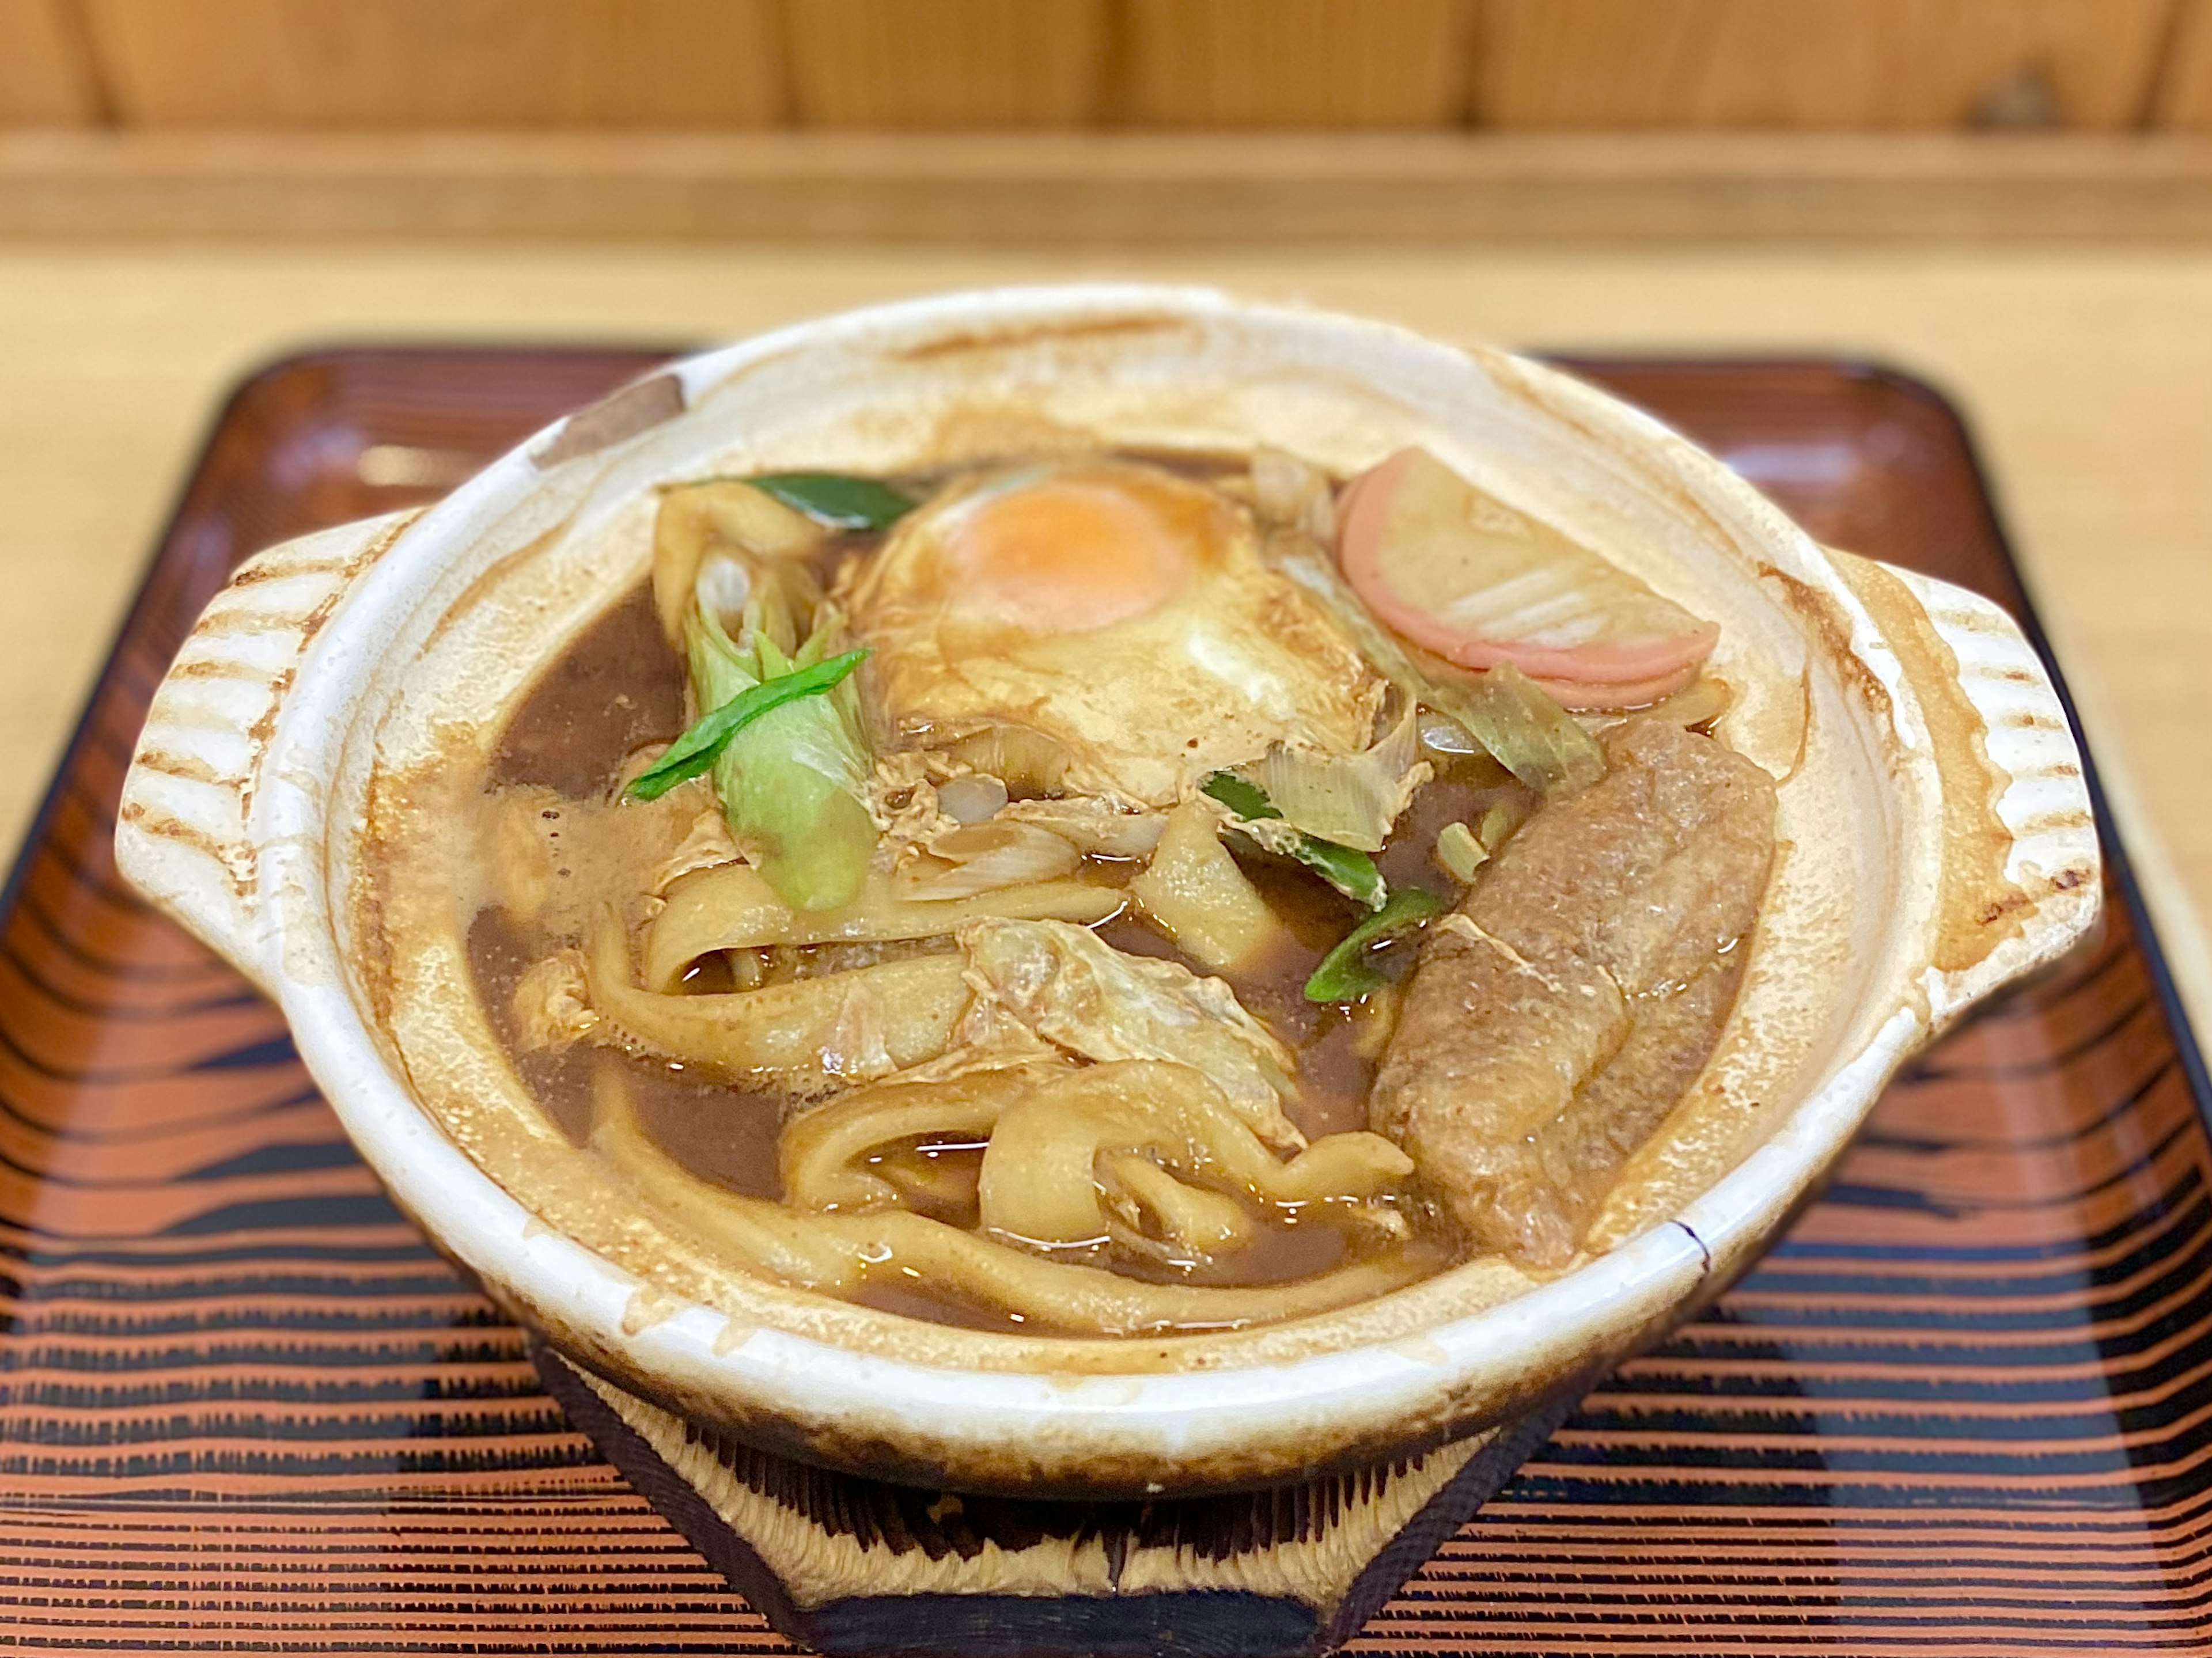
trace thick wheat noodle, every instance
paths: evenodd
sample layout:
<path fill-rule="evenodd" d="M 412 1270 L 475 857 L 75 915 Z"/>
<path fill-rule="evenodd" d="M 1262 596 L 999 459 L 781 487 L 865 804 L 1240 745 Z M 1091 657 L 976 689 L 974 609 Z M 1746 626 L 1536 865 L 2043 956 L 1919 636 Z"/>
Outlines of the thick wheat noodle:
<path fill-rule="evenodd" d="M 1109 1236 L 1124 1249 L 1154 1259 L 1170 1259 L 1173 1251 L 1206 1260 L 1249 1242 L 1255 1231 L 1254 1219 L 1244 1205 L 1224 1193 L 1185 1183 L 1142 1154 L 1117 1151 L 1102 1157 L 1097 1183 L 1140 1206 L 1154 1218 L 1157 1238 L 1128 1225 L 1110 1208 L 1102 1213 Z"/>
<path fill-rule="evenodd" d="M 1179 1329 L 1220 1328 L 1316 1315 L 1378 1297 L 1447 1265 L 1440 1251 L 1417 1240 L 1357 1264 L 1278 1287 L 1223 1288 L 1146 1283 L 1096 1267 L 1051 1261 L 910 1212 L 891 1210 L 853 1216 L 800 1214 L 767 1200 L 741 1196 L 696 1177 L 649 1140 L 635 1121 L 623 1081 L 611 1066 L 602 1070 L 595 1092 L 594 1146 L 633 1181 L 643 1202 L 680 1227 L 716 1243 L 756 1270 L 799 1286 L 848 1296 L 878 1274 L 909 1285 L 908 1268 L 933 1291 L 1022 1316 L 1026 1326 L 1082 1335 L 1127 1336 Z"/>
<path fill-rule="evenodd" d="M 586 957 L 586 980 L 592 1008 L 602 1017 L 606 1038 L 666 1058 L 737 1076 L 769 1072 L 816 1081 L 881 1075 L 941 1054 L 972 998 L 958 955 L 947 953 L 878 964 L 744 992 L 696 996 L 658 994 L 631 984 L 629 956 L 620 924 L 610 908 L 599 918 Z"/>
<path fill-rule="evenodd" d="M 1065 1066 L 1048 1062 L 983 1072 L 936 1082 L 890 1082 L 861 1090 L 807 1110 L 784 1129 L 778 1142 L 778 1159 L 785 1203 L 796 1207 L 823 1212 L 881 1207 L 898 1203 L 901 1195 L 890 1182 L 854 1164 L 863 1155 L 886 1145 L 918 1139 L 988 1137 L 1005 1109 Z"/>
<path fill-rule="evenodd" d="M 691 963 L 713 951 L 766 946 L 920 939 L 947 936 L 968 922 L 987 916 L 1060 920 L 1088 926 L 1104 921 L 1124 907 L 1126 897 L 1112 888 L 1071 879 L 1028 883 L 963 899 L 924 901 L 898 896 L 886 877 L 872 873 L 854 903 L 827 912 L 795 911 L 778 897 L 755 868 L 732 863 L 688 875 L 669 892 L 667 905 L 647 929 L 644 947 L 644 984 L 652 991 L 671 992 Z"/>
<path fill-rule="evenodd" d="M 1098 1237 L 1107 1230 L 1095 1174 L 1101 1159 L 1121 1152 L 1147 1153 L 1186 1181 L 1232 1186 L 1261 1206 L 1358 1201 L 1375 1197 L 1412 1173 L 1412 1159 L 1382 1137 L 1361 1131 L 1324 1137 L 1285 1162 L 1276 1157 L 1232 1110 L 1218 1086 L 1189 1066 L 1147 1060 L 1098 1064 L 1048 1079 L 1003 1113 L 985 1154 L 980 1185 L 981 1221 L 988 1229 L 1054 1244 L 1073 1244 Z"/>

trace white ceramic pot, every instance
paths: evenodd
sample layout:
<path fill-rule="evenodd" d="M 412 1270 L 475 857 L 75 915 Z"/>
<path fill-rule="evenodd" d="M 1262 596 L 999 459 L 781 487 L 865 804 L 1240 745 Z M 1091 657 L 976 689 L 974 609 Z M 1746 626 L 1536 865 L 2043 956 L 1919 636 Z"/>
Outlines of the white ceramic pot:
<path fill-rule="evenodd" d="M 117 855 L 125 875 L 281 1003 L 308 1068 L 394 1199 L 499 1301 L 582 1363 L 695 1419 L 835 1466 L 957 1489 L 1109 1494 L 1259 1484 L 1491 1431 L 1654 1339 L 1762 1249 L 1846 1143 L 1898 1064 L 1972 1001 L 2067 948 L 2093 920 L 2102 883 L 2080 756 L 2045 671 L 2009 618 L 1964 590 L 1820 549 L 1725 467 L 1639 412 L 1543 366 L 1341 317 L 1243 304 L 1207 290 L 1087 286 L 969 293 L 831 317 L 684 361 L 544 431 L 434 507 L 308 537 L 256 557 L 210 605 L 157 695 L 125 789 Z M 543 664 L 644 573 L 654 483 L 718 472 L 800 468 L 886 471 L 1055 444 L 1243 448 L 1272 442 L 1346 472 L 1418 440 L 1500 495 L 1601 548 L 1723 629 L 1716 668 L 1738 691 L 1723 734 L 1780 779 L 1782 846 L 1739 1004 L 1707 1072 L 1632 1164 L 1596 1225 L 1593 1258 L 1545 1283 L 1480 1260 L 1343 1313 L 1249 1332 L 1139 1341 L 1038 1339 L 927 1325 L 760 1281 L 626 1210 L 600 1164 L 544 1124 L 505 1064 L 469 987 L 459 920 L 385 914 L 368 877 L 389 801 L 499 728 Z"/>

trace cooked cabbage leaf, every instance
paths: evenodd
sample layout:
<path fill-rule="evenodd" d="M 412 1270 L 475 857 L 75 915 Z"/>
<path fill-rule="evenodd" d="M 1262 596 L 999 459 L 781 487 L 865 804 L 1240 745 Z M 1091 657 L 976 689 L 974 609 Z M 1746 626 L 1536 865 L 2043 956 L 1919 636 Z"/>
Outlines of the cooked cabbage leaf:
<path fill-rule="evenodd" d="M 962 1039 L 988 1042 L 991 1021 L 1004 1016 L 1072 1054 L 1096 1061 L 1140 1059 L 1169 1060 L 1198 1069 L 1220 1088 L 1235 1113 L 1270 1146 L 1300 1148 L 1306 1141 L 1282 1111 L 1282 1100 L 1293 1092 L 1294 1055 L 1249 1012 L 1224 981 L 1200 976 L 1171 960 L 1129 955 L 1115 950 L 1083 926 L 1048 920 L 1024 920 L 994 918 L 972 921 L 954 934 L 969 957 L 968 981 L 976 990 L 981 1029 L 962 1032 Z"/>

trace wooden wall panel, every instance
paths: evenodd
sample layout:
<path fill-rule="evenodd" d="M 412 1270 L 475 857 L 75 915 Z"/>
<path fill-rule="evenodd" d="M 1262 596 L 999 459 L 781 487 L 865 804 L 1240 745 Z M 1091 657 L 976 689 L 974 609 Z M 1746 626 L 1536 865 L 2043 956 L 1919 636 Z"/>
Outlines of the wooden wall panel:
<path fill-rule="evenodd" d="M 94 80 L 71 15 L 63 9 L 70 0 L 0 0 L 0 125 L 72 125 L 94 120 L 100 113 Z"/>
<path fill-rule="evenodd" d="M 772 0 L 82 0 L 118 114 L 125 123 L 174 126 L 275 125 L 329 127 L 754 127 L 772 125 L 781 116 L 781 76 Z"/>
<path fill-rule="evenodd" d="M 2212 0 L 2182 0 L 2183 9 L 2177 21 L 2162 75 L 2154 114 L 2154 125 L 2184 131 L 2212 131 Z"/>
<path fill-rule="evenodd" d="M 1098 113 L 1107 48 L 1107 0 L 783 0 L 793 108 L 800 125 L 886 129 L 1079 126 L 1091 123 Z"/>
<path fill-rule="evenodd" d="M 1511 128 L 1731 127 L 1906 129 L 1988 124 L 2120 130 L 2137 124 L 2147 109 L 2175 0 L 1482 0 L 1476 48 L 1474 116 L 1480 124 Z"/>
<path fill-rule="evenodd" d="M 1463 119 L 1504 128 L 1942 129 L 1978 125 L 2212 131 L 2212 0 L 0 0 L 0 125 L 116 119 L 150 126 L 761 128 L 778 125 L 878 129 L 1024 127 L 1438 128 Z"/>
<path fill-rule="evenodd" d="M 1465 111 L 1472 0 L 1120 0 L 1121 76 L 1115 104 L 1118 118 L 1131 125 L 1207 127 L 1423 127 L 1456 125 Z"/>

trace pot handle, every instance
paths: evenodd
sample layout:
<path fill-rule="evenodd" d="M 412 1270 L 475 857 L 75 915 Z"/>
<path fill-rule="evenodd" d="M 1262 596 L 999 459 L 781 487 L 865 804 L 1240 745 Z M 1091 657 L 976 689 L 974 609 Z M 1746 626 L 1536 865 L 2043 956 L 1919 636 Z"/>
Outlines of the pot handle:
<path fill-rule="evenodd" d="M 263 989 L 270 990 L 274 967 L 262 888 L 256 801 L 281 713 L 313 644 L 365 572 L 389 551 L 420 513 L 409 511 L 346 525 L 283 544 L 246 560 L 204 610 L 155 694 L 122 789 L 115 839 L 117 869 L 139 890 Z"/>
<path fill-rule="evenodd" d="M 1893 651 L 1925 727 L 1942 799 L 1943 861 L 1931 962 L 1939 977 L 1930 986 L 1931 1015 L 1937 1024 L 1983 994 L 2061 954 L 2089 931 L 2100 909 L 2103 890 L 2101 854 L 2087 777 L 2070 720 L 2047 666 L 2009 613 L 1978 592 L 1917 573 L 1831 549 L 1829 555 Z"/>

